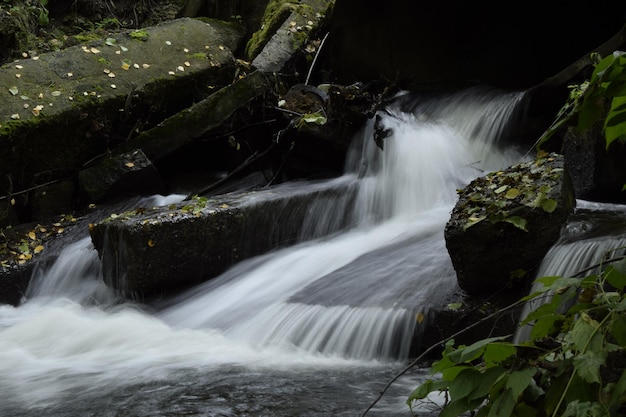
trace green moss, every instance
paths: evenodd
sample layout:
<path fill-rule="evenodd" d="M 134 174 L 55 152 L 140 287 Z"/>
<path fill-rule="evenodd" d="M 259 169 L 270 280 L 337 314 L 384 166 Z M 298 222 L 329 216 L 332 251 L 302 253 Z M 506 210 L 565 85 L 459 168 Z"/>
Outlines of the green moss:
<path fill-rule="evenodd" d="M 206 53 L 202 52 L 199 52 L 192 54 L 191 57 L 192 58 L 204 60 L 208 59 Z"/>
<path fill-rule="evenodd" d="M 103 57 L 98 57 L 97 60 L 98 63 L 105 65 L 110 65 L 111 63 L 111 62 Z"/>
<path fill-rule="evenodd" d="M 248 59 L 252 60 L 260 51 L 269 39 L 269 35 L 275 32 L 289 15 L 291 13 L 297 10 L 298 2 L 293 0 L 271 0 L 266 9 L 261 24 L 261 29 L 252 35 L 246 46 L 245 53 Z"/>
<path fill-rule="evenodd" d="M 75 39 L 80 43 L 88 42 L 100 39 L 99 35 L 95 33 L 82 33 L 84 34 L 79 34 L 74 36 Z"/>
<path fill-rule="evenodd" d="M 99 29 L 119 29 L 121 28 L 121 24 L 117 18 L 105 18 L 96 24 L 96 28 Z"/>
<path fill-rule="evenodd" d="M 142 41 L 146 41 L 148 39 L 149 35 L 145 30 L 136 30 L 132 32 L 128 35 L 133 39 Z"/>

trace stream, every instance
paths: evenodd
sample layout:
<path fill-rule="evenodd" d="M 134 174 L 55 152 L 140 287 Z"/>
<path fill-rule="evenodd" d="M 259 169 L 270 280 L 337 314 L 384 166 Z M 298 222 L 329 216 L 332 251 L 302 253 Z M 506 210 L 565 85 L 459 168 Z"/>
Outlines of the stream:
<path fill-rule="evenodd" d="M 315 230 L 316 237 L 237 264 L 218 277 L 159 304 L 147 305 L 123 299 L 101 280 L 99 259 L 87 234 L 66 247 L 52 266 L 36 272 L 20 306 L 0 305 L 0 416 L 24 416 L 357 416 L 363 413 L 393 377 L 409 363 L 411 346 L 420 335 L 414 315 L 440 305 L 456 290 L 456 278 L 445 248 L 443 229 L 456 200 L 456 190 L 480 175 L 521 162 L 525 151 L 506 143 L 506 132 L 517 124 L 523 94 L 476 89 L 438 98 L 404 100 L 404 106 L 392 106 L 379 113 L 384 126 L 392 131 L 381 151 L 373 141 L 373 120 L 354 138 L 343 177 L 328 180 L 328 186 L 356 187 L 356 203 L 350 209 L 332 202 L 319 206 L 306 230 Z M 429 375 L 428 369 L 414 368 L 394 383 L 367 416 L 412 416 L 405 400 L 414 388 Z M 414 407 L 415 416 L 435 416 L 439 399 Z M 342 232 L 319 229 L 341 215 L 352 225 Z M 142 205 L 166 205 L 184 196 L 154 196 Z M 277 194 L 287 188 L 275 187 Z"/>

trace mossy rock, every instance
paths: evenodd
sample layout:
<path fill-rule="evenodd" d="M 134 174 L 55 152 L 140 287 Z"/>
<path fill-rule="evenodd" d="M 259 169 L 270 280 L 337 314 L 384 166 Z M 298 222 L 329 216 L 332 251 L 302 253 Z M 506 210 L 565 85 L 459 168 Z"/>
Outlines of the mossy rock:
<path fill-rule="evenodd" d="M 231 83 L 235 75 L 235 61 L 230 49 L 239 46 L 232 35 L 232 27 L 185 18 L 141 30 L 147 35 L 140 40 L 133 36 L 134 30 L 117 33 L 108 38 L 13 62 L 0 67 L 0 126 L 0 196 L 15 194 L 43 183 L 72 176 L 93 159 L 113 149 L 141 129 L 146 129 L 209 95 L 221 87 Z"/>
<path fill-rule="evenodd" d="M 456 272 L 459 286 L 470 294 L 490 293 L 527 283 L 535 268 L 548 250 L 560 236 L 561 227 L 573 212 L 576 204 L 573 188 L 564 164 L 563 155 L 547 154 L 533 161 L 520 164 L 476 179 L 459 192 L 459 199 L 445 228 L 446 245 Z"/>

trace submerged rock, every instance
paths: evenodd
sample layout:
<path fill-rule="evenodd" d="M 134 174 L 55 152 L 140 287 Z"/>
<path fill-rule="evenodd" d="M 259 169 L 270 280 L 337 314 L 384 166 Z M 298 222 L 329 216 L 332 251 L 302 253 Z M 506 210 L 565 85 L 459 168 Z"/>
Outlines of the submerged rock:
<path fill-rule="evenodd" d="M 459 199 L 445 228 L 446 245 L 456 272 L 459 286 L 470 294 L 492 293 L 524 282 L 551 246 L 559 237 L 561 228 L 575 208 L 575 198 L 573 189 L 561 155 L 549 154 L 534 161 L 520 164 L 503 171 L 496 172 L 474 180 L 459 193 Z"/>

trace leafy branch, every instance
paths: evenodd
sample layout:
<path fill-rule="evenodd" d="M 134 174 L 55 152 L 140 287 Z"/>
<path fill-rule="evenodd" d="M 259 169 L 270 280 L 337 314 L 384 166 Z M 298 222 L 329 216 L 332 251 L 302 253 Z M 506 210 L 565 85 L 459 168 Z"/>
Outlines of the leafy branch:
<path fill-rule="evenodd" d="M 565 104 L 560 110 L 552 124 L 537 141 L 536 148 L 538 149 L 565 125 L 573 124 L 580 130 L 584 130 L 593 126 L 597 121 L 605 120 L 602 125 L 607 149 L 616 140 L 621 143 L 626 142 L 626 52 L 616 51 L 602 59 L 598 53 L 591 54 L 591 58 L 595 62 L 593 72 L 589 80 L 577 85 L 570 85 L 570 94 Z"/>
<path fill-rule="evenodd" d="M 447 396 L 439 416 L 452 417 L 475 411 L 477 417 L 538 416 L 567 417 L 624 415 L 626 399 L 626 261 L 622 256 L 614 259 L 605 260 L 595 267 L 599 273 L 582 277 L 543 277 L 536 280 L 543 285 L 541 289 L 506 308 L 542 298 L 545 302 L 531 312 L 520 325 L 533 324 L 528 340 L 520 343 L 507 342 L 507 337 L 486 338 L 469 345 L 454 346 L 454 335 L 446 341 L 442 358 L 432 364 L 431 374 L 437 375 L 418 386 L 406 401 L 409 407 L 426 400 L 431 393 L 442 392 Z"/>

